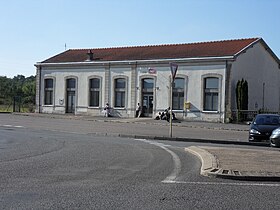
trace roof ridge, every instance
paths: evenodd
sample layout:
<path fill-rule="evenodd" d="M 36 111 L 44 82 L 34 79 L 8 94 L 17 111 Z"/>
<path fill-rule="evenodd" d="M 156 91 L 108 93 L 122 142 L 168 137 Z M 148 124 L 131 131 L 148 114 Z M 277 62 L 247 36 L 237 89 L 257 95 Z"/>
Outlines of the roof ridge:
<path fill-rule="evenodd" d="M 226 42 L 237 41 L 254 40 L 262 39 L 259 37 L 251 37 L 253 38 L 249 38 L 231 39 L 218 40 L 208 41 L 197 42 L 183 43 L 179 43 L 171 44 L 173 43 L 167 44 L 162 44 L 148 45 L 144 45 L 126 46 L 122 46 L 97 48 L 74 48 L 68 50 L 98 50 L 115 49 L 126 49 L 137 48 L 152 47 L 156 47 L 173 46 L 191 45 L 199 44 L 216 43 Z"/>

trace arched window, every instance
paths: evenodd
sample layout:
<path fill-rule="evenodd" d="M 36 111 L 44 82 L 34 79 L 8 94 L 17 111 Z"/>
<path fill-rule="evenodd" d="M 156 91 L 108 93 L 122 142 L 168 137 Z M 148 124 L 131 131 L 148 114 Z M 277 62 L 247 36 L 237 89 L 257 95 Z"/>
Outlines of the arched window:
<path fill-rule="evenodd" d="M 94 79 L 90 79 L 89 90 L 89 97 L 90 95 L 89 102 L 89 106 L 98 107 L 99 107 L 100 103 L 100 79 L 96 78 L 92 78 Z"/>
<path fill-rule="evenodd" d="M 218 111 L 219 95 L 219 78 L 215 77 L 206 77 L 208 78 L 204 78 L 204 108 L 203 106 L 204 111 Z"/>
<path fill-rule="evenodd" d="M 115 79 L 114 85 L 115 84 L 114 88 L 115 94 L 115 102 L 114 106 L 117 107 L 125 107 L 125 103 L 126 89 L 126 80 L 123 78 L 117 78 L 119 79 Z"/>
<path fill-rule="evenodd" d="M 53 105 L 53 79 L 45 79 L 44 84 L 44 104 L 47 105 Z"/>
<path fill-rule="evenodd" d="M 177 110 L 183 110 L 184 108 L 184 95 L 185 79 L 183 78 L 175 78 L 174 81 L 173 92 L 172 97 L 172 109 Z"/>

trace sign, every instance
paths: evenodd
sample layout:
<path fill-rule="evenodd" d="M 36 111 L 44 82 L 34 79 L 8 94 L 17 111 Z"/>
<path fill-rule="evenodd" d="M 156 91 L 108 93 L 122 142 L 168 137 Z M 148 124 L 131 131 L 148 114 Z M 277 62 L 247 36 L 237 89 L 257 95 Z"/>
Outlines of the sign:
<path fill-rule="evenodd" d="M 148 70 L 149 74 L 156 74 L 157 72 L 157 70 L 153 68 L 149 68 Z"/>
<path fill-rule="evenodd" d="M 170 63 L 171 75 L 172 73 L 172 78 L 174 81 L 177 72 L 178 66 L 176 63 Z"/>

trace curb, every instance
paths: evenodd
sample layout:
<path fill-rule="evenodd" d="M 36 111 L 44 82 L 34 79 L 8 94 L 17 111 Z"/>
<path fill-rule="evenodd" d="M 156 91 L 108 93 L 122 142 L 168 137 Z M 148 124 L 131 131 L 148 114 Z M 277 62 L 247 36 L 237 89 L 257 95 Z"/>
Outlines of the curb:
<path fill-rule="evenodd" d="M 265 146 L 269 147 L 270 145 L 269 143 L 261 142 L 243 142 L 231 140 L 224 140 L 206 139 L 198 139 L 190 138 L 172 137 L 167 137 L 161 136 L 163 137 L 157 136 L 152 136 L 138 135 L 122 134 L 118 134 L 119 137 L 134 138 L 146 139 L 153 140 L 172 141 L 192 142 L 206 143 L 223 144 L 245 145 L 256 146 Z"/>
<path fill-rule="evenodd" d="M 184 149 L 186 151 L 198 157 L 201 161 L 202 166 L 201 167 L 200 173 L 201 175 L 210 177 L 228 179 L 238 180 L 255 181 L 280 181 L 280 171 L 279 173 L 269 172 L 262 172 L 246 171 L 242 171 L 223 169 L 219 166 L 219 161 L 217 157 L 205 150 L 199 147 L 195 146 L 192 146 Z"/>

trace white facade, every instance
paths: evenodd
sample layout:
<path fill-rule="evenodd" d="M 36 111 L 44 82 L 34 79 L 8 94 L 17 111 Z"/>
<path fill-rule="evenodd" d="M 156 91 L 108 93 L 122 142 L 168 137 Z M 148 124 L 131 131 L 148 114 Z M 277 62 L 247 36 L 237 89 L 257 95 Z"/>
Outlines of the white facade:
<path fill-rule="evenodd" d="M 235 100 L 235 86 L 238 80 L 244 79 L 248 81 L 249 87 L 249 110 L 264 108 L 274 111 L 280 111 L 280 85 L 279 62 L 272 52 L 264 48 L 268 47 L 262 40 L 241 51 L 238 55 L 209 58 L 163 59 L 116 61 L 97 61 L 50 63 L 37 63 L 37 112 L 64 114 L 68 112 L 79 115 L 100 116 L 107 102 L 112 108 L 112 114 L 117 117 L 134 117 L 137 103 L 147 108 L 145 112 L 146 116 L 151 117 L 171 106 L 170 94 L 171 80 L 170 61 L 179 65 L 176 77 L 181 86 L 178 90 L 178 103 L 174 105 L 173 110 L 178 118 L 184 119 L 221 122 L 225 122 L 229 117 L 231 110 L 236 109 Z M 98 95 L 98 105 L 91 106 L 91 91 Z M 93 78 L 99 79 L 98 87 L 92 88 L 90 83 Z M 68 79 L 74 79 L 75 88 L 67 88 Z M 210 86 L 215 83 L 215 87 L 207 89 L 205 80 L 209 81 Z M 117 81 L 125 83 L 119 83 L 124 86 L 117 89 L 116 85 Z M 52 86 L 48 89 L 46 83 L 50 81 Z M 51 99 L 46 99 L 47 94 L 51 95 Z"/>

